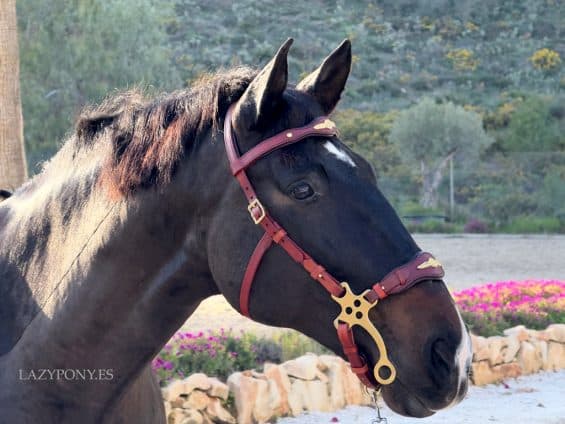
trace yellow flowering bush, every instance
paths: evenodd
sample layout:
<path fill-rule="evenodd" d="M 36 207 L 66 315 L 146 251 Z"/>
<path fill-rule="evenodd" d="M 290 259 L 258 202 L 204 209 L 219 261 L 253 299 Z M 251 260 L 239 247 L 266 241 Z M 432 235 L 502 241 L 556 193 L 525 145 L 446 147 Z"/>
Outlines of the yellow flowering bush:
<path fill-rule="evenodd" d="M 529 59 L 532 64 L 536 69 L 544 71 L 550 71 L 555 69 L 559 67 L 561 60 L 559 53 L 553 50 L 547 48 L 543 48 L 536 51 Z"/>
<path fill-rule="evenodd" d="M 475 58 L 474 54 L 475 53 L 467 49 L 461 48 L 463 49 L 455 49 L 451 50 L 446 54 L 446 58 L 450 61 L 454 69 L 458 71 L 474 71 L 477 67 L 479 63 L 479 60 Z"/>

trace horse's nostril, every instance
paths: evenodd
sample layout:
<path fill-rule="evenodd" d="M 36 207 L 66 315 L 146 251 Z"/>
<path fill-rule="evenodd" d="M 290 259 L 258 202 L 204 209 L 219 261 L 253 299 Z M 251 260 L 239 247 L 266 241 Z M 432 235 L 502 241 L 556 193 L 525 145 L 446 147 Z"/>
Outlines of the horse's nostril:
<path fill-rule="evenodd" d="M 438 381 L 445 381 L 450 375 L 452 366 L 451 365 L 453 361 L 453 353 L 446 341 L 442 339 L 438 339 L 432 344 L 431 349 L 431 362 L 434 374 L 436 372 L 434 380 Z"/>

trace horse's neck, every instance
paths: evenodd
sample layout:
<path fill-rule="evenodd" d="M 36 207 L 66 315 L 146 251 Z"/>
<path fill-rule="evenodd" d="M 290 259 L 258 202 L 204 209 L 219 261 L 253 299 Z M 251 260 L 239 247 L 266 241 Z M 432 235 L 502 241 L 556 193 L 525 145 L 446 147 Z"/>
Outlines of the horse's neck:
<path fill-rule="evenodd" d="M 185 237 L 193 231 L 201 231 L 202 222 L 193 223 L 190 216 L 195 205 L 191 204 L 191 193 L 172 184 L 162 193 L 150 189 L 130 201 L 109 201 L 104 191 L 95 186 L 94 179 L 82 187 L 84 182 L 69 186 L 46 203 L 41 217 L 36 219 L 30 214 L 14 224 L 14 235 L 2 237 L 16 242 L 9 256 L 10 266 L 18 270 L 19 281 L 32 295 L 34 316 L 27 324 L 15 349 L 26 367 L 89 369 L 112 369 L 120 378 L 116 385 L 124 386 L 155 354 L 204 298 L 212 294 L 214 290 L 199 237 Z M 180 180 L 190 178 L 180 172 Z M 11 202 L 18 209 L 16 196 Z M 199 171 L 193 164 L 192 173 Z M 70 384 L 69 389 L 75 391 L 76 387 Z"/>

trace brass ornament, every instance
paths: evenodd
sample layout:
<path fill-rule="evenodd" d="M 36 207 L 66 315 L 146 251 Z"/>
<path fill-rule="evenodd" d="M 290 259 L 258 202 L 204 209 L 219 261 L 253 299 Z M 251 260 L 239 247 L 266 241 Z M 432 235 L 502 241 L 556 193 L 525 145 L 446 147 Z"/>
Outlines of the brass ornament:
<path fill-rule="evenodd" d="M 432 257 L 426 261 L 417 266 L 417 269 L 422 270 L 422 269 L 433 268 L 437 268 L 442 266 L 440 262 L 436 259 Z"/>
<path fill-rule="evenodd" d="M 325 119 L 324 121 L 314 126 L 313 128 L 317 130 L 326 129 L 331 129 L 336 128 L 336 124 L 331 120 L 329 119 Z"/>
<path fill-rule="evenodd" d="M 383 385 L 387 385 L 393 382 L 396 376 L 396 370 L 394 366 L 388 358 L 385 344 L 379 332 L 369 319 L 369 310 L 378 304 L 378 299 L 373 303 L 369 302 L 364 296 L 371 290 L 366 290 L 360 295 L 355 295 L 352 291 L 347 282 L 342 282 L 341 285 L 345 290 L 344 296 L 339 297 L 331 296 L 341 307 L 341 312 L 334 321 L 334 325 L 337 329 L 340 322 L 348 324 L 352 328 L 357 325 L 363 328 L 371 337 L 374 341 L 379 351 L 380 358 L 373 368 L 373 373 L 377 382 Z M 380 375 L 380 370 L 387 367 L 390 375 L 385 378 Z"/>

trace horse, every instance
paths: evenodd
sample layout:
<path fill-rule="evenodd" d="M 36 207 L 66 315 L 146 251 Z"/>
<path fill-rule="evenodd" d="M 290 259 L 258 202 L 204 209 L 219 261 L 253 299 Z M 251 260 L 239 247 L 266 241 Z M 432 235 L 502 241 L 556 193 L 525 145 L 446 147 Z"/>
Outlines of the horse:
<path fill-rule="evenodd" d="M 346 39 L 316 69 L 294 87 L 288 83 L 289 38 L 263 68 L 236 67 L 203 77 L 189 88 L 149 99 L 136 90 L 119 94 L 83 111 L 70 138 L 40 172 L 0 204 L 0 423 L 166 423 L 161 393 L 150 367 L 151 360 L 205 298 L 221 293 L 234 308 L 267 325 L 292 328 L 308 335 L 351 362 L 353 369 L 369 387 L 381 387 L 384 400 L 396 413 L 421 418 L 459 402 L 467 391 L 471 353 L 469 335 L 443 279 L 439 262 L 428 253 L 424 256 L 378 187 L 372 166 L 341 141 L 334 123 L 328 117 L 340 99 L 351 69 L 351 43 Z"/>

